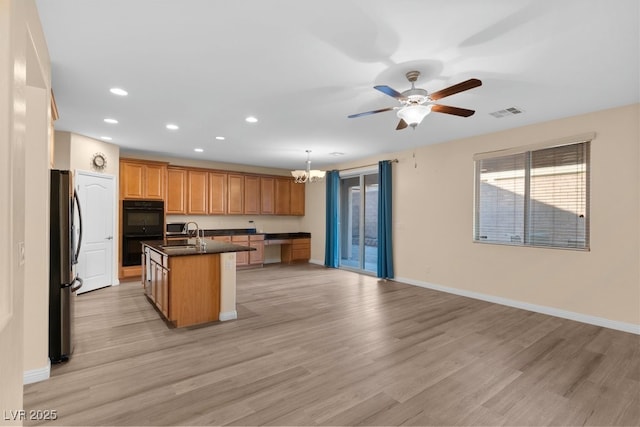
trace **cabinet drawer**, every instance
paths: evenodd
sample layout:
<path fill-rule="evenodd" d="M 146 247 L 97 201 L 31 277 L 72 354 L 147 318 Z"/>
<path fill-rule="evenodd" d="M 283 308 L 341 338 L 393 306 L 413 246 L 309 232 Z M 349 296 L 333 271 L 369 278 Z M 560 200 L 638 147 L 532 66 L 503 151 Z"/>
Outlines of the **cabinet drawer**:
<path fill-rule="evenodd" d="M 295 260 L 305 260 L 310 258 L 310 249 L 308 248 L 300 248 L 302 249 L 293 248 L 292 253 L 292 259 Z"/>
<path fill-rule="evenodd" d="M 252 241 L 264 241 L 264 237 L 266 237 L 262 234 L 258 235 L 249 235 L 249 240 Z"/>
<path fill-rule="evenodd" d="M 235 236 L 231 236 L 231 241 L 234 242 L 238 242 L 239 244 L 243 243 L 248 244 L 249 238 L 249 236 L 247 235 L 233 235 Z"/>

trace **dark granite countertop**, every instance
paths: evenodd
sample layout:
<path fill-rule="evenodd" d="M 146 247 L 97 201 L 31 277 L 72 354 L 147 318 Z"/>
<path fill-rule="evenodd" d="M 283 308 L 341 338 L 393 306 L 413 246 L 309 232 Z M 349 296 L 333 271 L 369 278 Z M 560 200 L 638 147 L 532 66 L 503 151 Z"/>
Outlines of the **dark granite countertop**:
<path fill-rule="evenodd" d="M 171 240 L 166 240 L 144 241 L 140 243 L 148 246 L 156 251 L 169 256 L 178 256 L 201 255 L 234 252 L 252 251 L 256 250 L 255 248 L 204 238 L 203 242 L 207 244 L 202 248 L 195 248 L 196 238 L 190 238 L 189 239 Z"/>
<path fill-rule="evenodd" d="M 264 235 L 266 240 L 294 239 L 297 238 L 310 238 L 312 233 L 304 232 L 278 233 L 258 233 L 255 228 L 249 228 L 247 229 L 204 229 L 204 237 L 222 236 L 245 235 Z M 181 238 L 187 238 L 187 234 L 167 234 L 167 237 L 171 237 L 172 239 Z"/>
<path fill-rule="evenodd" d="M 310 238 L 312 233 L 306 232 L 294 232 L 292 233 L 265 233 L 265 240 L 274 240 L 287 239 L 306 238 Z"/>

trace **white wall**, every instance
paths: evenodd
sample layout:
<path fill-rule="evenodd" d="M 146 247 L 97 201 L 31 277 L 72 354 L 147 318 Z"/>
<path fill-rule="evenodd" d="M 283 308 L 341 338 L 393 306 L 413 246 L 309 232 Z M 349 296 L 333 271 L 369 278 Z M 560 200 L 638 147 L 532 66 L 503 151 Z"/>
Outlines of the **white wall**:
<path fill-rule="evenodd" d="M 114 176 L 114 204 L 115 208 L 114 219 L 114 231 L 119 229 L 118 201 L 119 175 L 119 167 L 120 147 L 116 145 L 77 134 L 66 131 L 55 131 L 54 158 L 54 168 L 59 169 L 76 171 L 89 171 L 93 173 L 106 174 Z M 113 239 L 113 248 L 114 260 L 112 268 L 113 284 L 118 284 L 118 249 L 117 245 L 118 239 Z M 92 165 L 92 161 L 93 157 L 96 153 L 100 153 L 104 155 L 107 161 L 106 166 L 103 170 L 95 170 Z"/>
<path fill-rule="evenodd" d="M 35 3 L 31 0 L 0 0 L 0 142 L 0 190 L 0 227 L 7 232 L 0 243 L 0 410 L 5 414 L 22 408 L 24 356 L 27 336 L 42 336 L 42 324 L 35 331 L 25 331 L 25 320 L 30 310 L 43 310 L 47 314 L 46 297 L 25 304 L 25 293 L 43 291 L 47 285 L 39 282 L 39 273 L 29 284 L 25 279 L 25 271 L 35 266 L 33 258 L 37 252 L 35 245 L 42 245 L 42 239 L 35 240 L 25 232 L 31 221 L 46 223 L 47 211 L 39 210 L 26 218 L 26 191 L 32 187 L 36 190 L 28 196 L 48 200 L 48 181 L 40 181 L 41 177 L 33 177 L 39 185 L 32 186 L 27 154 L 35 154 L 34 162 L 38 163 L 48 154 L 47 141 L 48 117 L 41 117 L 49 112 L 50 96 L 50 62 Z M 39 137 L 45 137 L 42 146 L 34 143 Z M 20 254 L 20 247 L 24 248 L 24 263 Z M 4 424 L 12 424 L 11 420 L 2 419 Z M 37 358 L 36 365 L 42 363 L 41 358 Z"/>
<path fill-rule="evenodd" d="M 628 106 L 480 136 L 420 147 L 415 150 L 395 153 L 364 160 L 359 164 L 367 164 L 382 159 L 399 158 L 399 163 L 393 165 L 394 195 L 394 257 L 396 278 L 415 284 L 443 286 L 460 292 L 473 293 L 580 315 L 585 319 L 593 319 L 626 329 L 640 330 L 640 105 Z M 481 244 L 472 242 L 474 190 L 473 154 L 537 143 L 595 131 L 596 136 L 591 146 L 591 251 L 581 251 Z M 307 215 L 302 224 L 313 233 L 312 259 L 324 260 L 324 188 L 307 186 Z M 342 164 L 337 169 L 352 167 L 358 164 Z"/>

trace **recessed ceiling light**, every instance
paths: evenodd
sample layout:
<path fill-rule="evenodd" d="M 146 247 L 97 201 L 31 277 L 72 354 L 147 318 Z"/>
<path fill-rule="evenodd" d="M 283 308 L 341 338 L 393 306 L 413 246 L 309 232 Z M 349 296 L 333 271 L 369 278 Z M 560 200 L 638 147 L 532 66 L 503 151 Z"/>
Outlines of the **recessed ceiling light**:
<path fill-rule="evenodd" d="M 202 148 L 195 148 L 194 150 L 195 152 L 199 152 L 200 153 L 204 151 Z"/>
<path fill-rule="evenodd" d="M 172 130 L 178 130 L 179 128 L 180 127 L 174 124 L 167 124 L 166 127 L 167 129 Z"/>
<path fill-rule="evenodd" d="M 107 141 L 111 141 L 112 139 L 112 137 L 106 136 L 102 136 L 101 139 Z"/>
<path fill-rule="evenodd" d="M 117 124 L 118 122 L 118 120 L 111 118 L 106 118 L 105 117 L 104 122 L 111 124 Z"/>
<path fill-rule="evenodd" d="M 221 136 L 216 136 L 215 139 L 218 140 L 225 140 L 225 137 Z"/>
<path fill-rule="evenodd" d="M 333 152 L 329 153 L 330 155 L 335 156 L 341 156 L 345 154 L 346 153 L 340 152 Z"/>
<path fill-rule="evenodd" d="M 110 91 L 113 94 L 121 96 L 127 96 L 128 94 L 129 93 L 125 90 L 120 88 L 111 88 Z"/>
<path fill-rule="evenodd" d="M 256 117 L 252 116 L 248 116 L 245 120 L 245 121 L 250 123 L 254 123 L 258 122 L 258 119 Z"/>

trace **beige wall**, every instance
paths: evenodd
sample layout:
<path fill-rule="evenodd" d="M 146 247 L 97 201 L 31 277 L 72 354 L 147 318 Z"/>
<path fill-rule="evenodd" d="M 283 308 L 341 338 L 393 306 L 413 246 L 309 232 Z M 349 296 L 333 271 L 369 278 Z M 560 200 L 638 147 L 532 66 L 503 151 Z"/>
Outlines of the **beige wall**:
<path fill-rule="evenodd" d="M 632 325 L 640 326 L 640 105 L 623 107 L 445 143 L 420 147 L 414 151 L 400 152 L 365 160 L 361 164 L 387 158 L 399 158 L 399 163 L 394 165 L 394 257 L 396 278 L 414 283 L 448 287 L 463 292 L 479 294 Z M 569 250 L 506 246 L 472 243 L 473 224 L 474 154 L 537 143 L 589 132 L 597 133 L 591 148 L 591 248 L 589 252 Z M 313 233 L 312 259 L 324 260 L 324 188 L 307 186 L 307 214 L 302 225 Z M 355 165 L 343 164 L 338 169 Z"/>
<path fill-rule="evenodd" d="M 8 232 L 0 243 L 0 376 L 2 385 L 0 389 L 0 408 L 3 412 L 22 408 L 23 388 L 23 369 L 27 362 L 23 357 L 26 351 L 24 347 L 30 336 L 42 337 L 42 323 L 33 332 L 30 325 L 25 325 L 25 317 L 37 310 L 47 312 L 46 297 L 41 295 L 47 288 L 45 283 L 40 282 L 41 272 L 36 275 L 34 280 L 25 280 L 26 270 L 36 267 L 33 257 L 41 250 L 35 247 L 43 244 L 40 235 L 37 240 L 26 231 L 33 221 L 46 224 L 47 212 L 40 209 L 25 216 L 28 190 L 36 191 L 28 196 L 48 200 L 48 181 L 39 176 L 31 176 L 31 162 L 38 164 L 48 155 L 47 146 L 48 118 L 41 115 L 49 112 L 50 92 L 50 63 L 35 4 L 32 0 L 0 0 L 0 142 L 0 198 L 0 227 Z M 25 304 L 25 294 L 40 293 L 33 304 Z M 44 361 L 40 357 L 32 362 L 39 367 Z M 20 254 L 20 247 L 24 247 L 24 263 Z M 43 138 L 40 144 L 36 141 Z"/>

